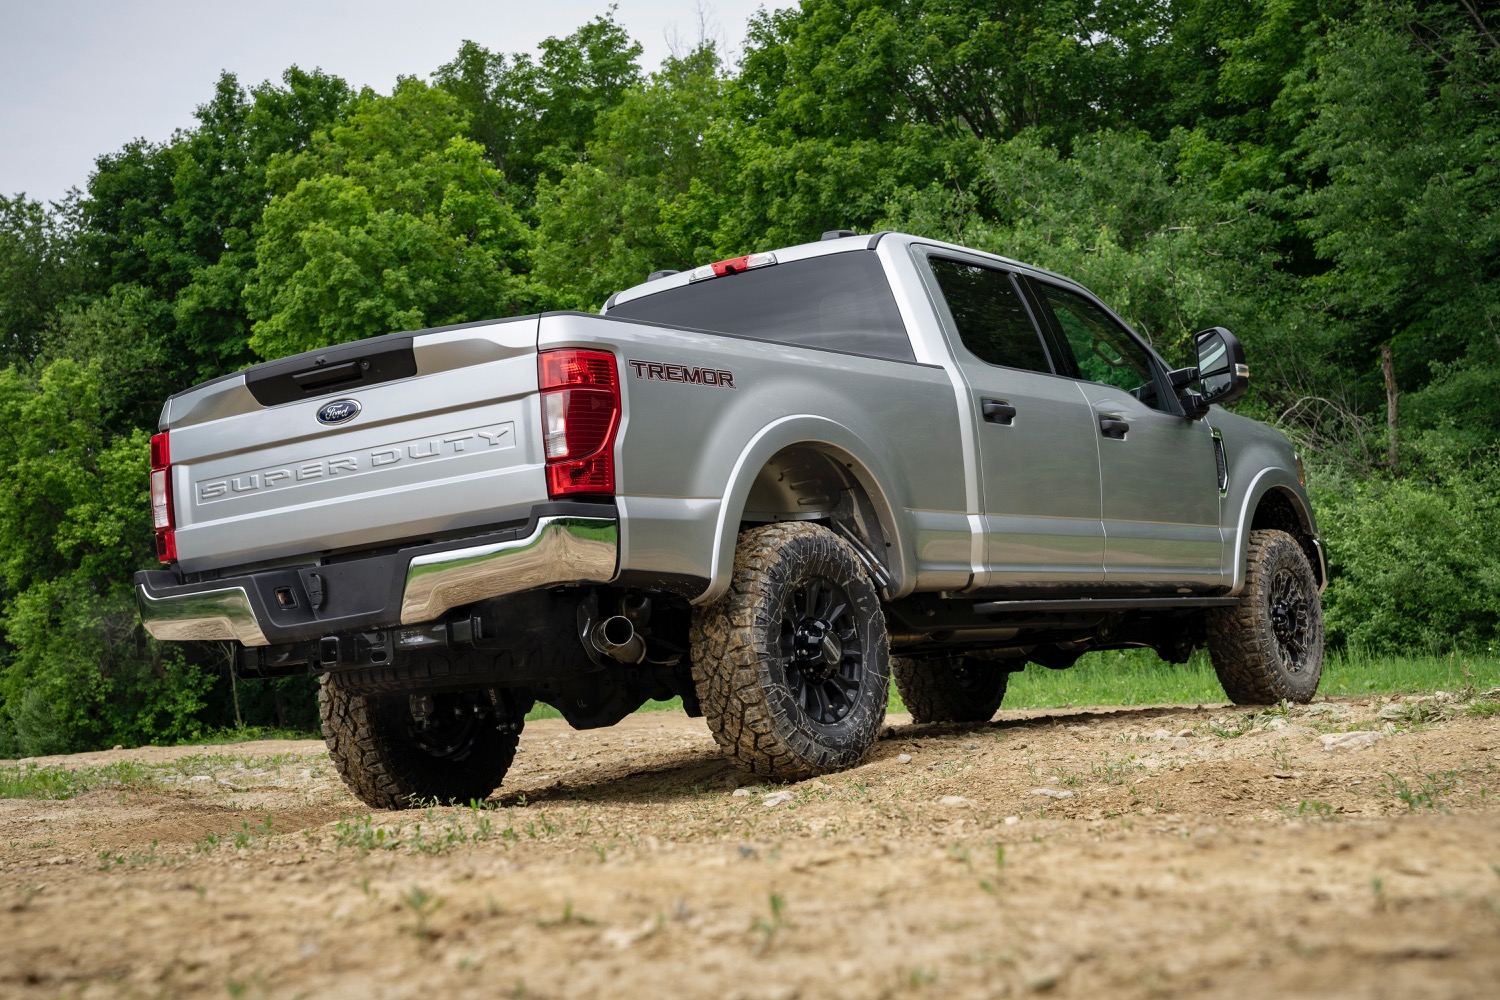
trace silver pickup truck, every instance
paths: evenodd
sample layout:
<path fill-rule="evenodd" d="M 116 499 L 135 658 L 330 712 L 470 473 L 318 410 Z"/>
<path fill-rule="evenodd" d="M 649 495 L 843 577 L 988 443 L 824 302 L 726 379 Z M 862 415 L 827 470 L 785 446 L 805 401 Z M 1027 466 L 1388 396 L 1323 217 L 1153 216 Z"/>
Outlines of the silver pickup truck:
<path fill-rule="evenodd" d="M 1243 394 L 1250 378 L 1240 343 L 1222 327 L 1196 335 L 1197 365 L 1176 370 L 1084 287 L 1013 260 L 908 235 L 835 232 L 819 242 L 654 275 L 609 299 L 601 314 L 549 313 L 380 337 L 268 362 L 169 398 L 152 445 L 151 495 L 162 568 L 137 575 L 142 619 L 157 639 L 234 641 L 241 676 L 318 673 L 323 727 L 333 758 L 355 793 L 375 807 L 487 797 L 507 772 L 527 710 L 541 700 L 578 728 L 612 725 L 647 701 L 678 696 L 736 762 L 758 775 L 790 779 L 858 764 L 882 726 L 891 676 L 917 721 L 986 721 L 1002 702 L 1008 674 L 1030 663 L 1065 669 L 1086 651 L 1144 646 L 1177 663 L 1205 643 L 1228 696 L 1239 704 L 1311 699 L 1321 674 L 1324 561 L 1297 456 L 1280 433 L 1217 407 Z"/>

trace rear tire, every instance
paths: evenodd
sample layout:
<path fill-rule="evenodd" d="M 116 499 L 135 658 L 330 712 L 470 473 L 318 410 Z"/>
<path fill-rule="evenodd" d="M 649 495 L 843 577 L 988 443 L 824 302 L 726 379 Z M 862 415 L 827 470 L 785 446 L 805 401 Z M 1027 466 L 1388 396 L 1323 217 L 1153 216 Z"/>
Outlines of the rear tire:
<path fill-rule="evenodd" d="M 498 787 L 513 760 L 522 723 L 504 696 L 488 691 L 431 694 L 434 709 L 427 727 L 419 726 L 411 711 L 409 693 L 365 694 L 349 689 L 336 673 L 322 676 L 319 697 L 322 730 L 333 762 L 350 790 L 370 807 L 385 809 L 409 808 L 433 802 L 458 803 L 485 799 Z"/>
<path fill-rule="evenodd" d="M 1310 562 L 1297 540 L 1282 530 L 1263 529 L 1252 531 L 1247 549 L 1247 574 L 1245 588 L 1238 606 L 1211 609 L 1207 614 L 1208 647 L 1217 674 L 1230 701 L 1242 705 L 1309 702 L 1317 690 L 1323 664 L 1324 625 L 1317 583 Z"/>
<path fill-rule="evenodd" d="M 916 723 L 955 722 L 987 722 L 992 718 L 1003 700 L 1008 680 L 1008 672 L 1002 663 L 966 657 L 948 657 L 926 660 L 897 657 L 892 659 L 892 672 L 898 693 Z"/>
<path fill-rule="evenodd" d="M 695 611 L 691 632 L 693 679 L 711 732 L 724 753 L 754 775 L 793 780 L 850 767 L 862 762 L 877 738 L 885 714 L 889 682 L 887 635 L 877 593 L 851 548 L 828 529 L 804 522 L 785 522 L 748 529 L 739 538 L 730 590 L 720 601 Z"/>

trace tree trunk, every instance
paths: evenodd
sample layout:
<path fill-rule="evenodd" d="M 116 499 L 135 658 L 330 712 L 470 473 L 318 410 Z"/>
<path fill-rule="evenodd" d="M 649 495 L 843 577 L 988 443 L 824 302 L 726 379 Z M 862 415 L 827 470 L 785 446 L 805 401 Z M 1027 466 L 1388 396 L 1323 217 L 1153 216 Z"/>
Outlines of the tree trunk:
<path fill-rule="evenodd" d="M 1393 371 L 1393 351 L 1390 343 L 1386 343 L 1381 346 L 1381 365 L 1384 377 L 1387 401 L 1388 452 L 1388 464 L 1393 474 L 1399 475 L 1399 433 L 1398 394 Z"/>
<path fill-rule="evenodd" d="M 229 665 L 229 670 L 236 727 L 240 730 L 244 728 L 237 688 L 237 673 L 235 665 L 232 660 Z"/>

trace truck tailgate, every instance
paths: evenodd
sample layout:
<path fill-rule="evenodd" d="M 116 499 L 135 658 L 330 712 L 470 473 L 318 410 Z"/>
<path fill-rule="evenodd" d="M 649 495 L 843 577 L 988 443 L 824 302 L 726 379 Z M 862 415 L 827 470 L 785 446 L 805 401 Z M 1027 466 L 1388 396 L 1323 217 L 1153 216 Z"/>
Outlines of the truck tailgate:
<path fill-rule="evenodd" d="M 379 354 L 382 338 L 270 363 L 196 388 L 169 400 L 162 425 L 168 430 L 179 564 L 188 573 L 297 557 L 307 563 L 320 553 L 425 539 L 526 517 L 530 506 L 547 498 L 538 421 L 536 352 L 537 316 L 416 334 Z M 399 362 L 372 385 L 358 377 L 316 381 L 319 371 L 371 371 L 371 357 L 377 372 L 395 354 Z"/>

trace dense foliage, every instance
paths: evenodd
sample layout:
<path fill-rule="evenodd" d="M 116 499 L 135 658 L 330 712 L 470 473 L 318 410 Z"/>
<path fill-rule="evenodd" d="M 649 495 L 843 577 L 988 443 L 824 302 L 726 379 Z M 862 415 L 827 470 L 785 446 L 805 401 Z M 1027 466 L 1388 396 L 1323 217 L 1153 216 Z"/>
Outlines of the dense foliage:
<path fill-rule="evenodd" d="M 1500 13 L 1470 0 L 809 0 L 797 8 L 756 16 L 738 66 L 704 43 L 645 73 L 638 46 L 608 13 L 526 55 L 463 42 L 452 61 L 383 95 L 299 67 L 249 90 L 226 73 L 198 109 L 195 127 L 100 156 L 85 188 L 57 205 L 0 196 L 0 428 L 6 487 L 0 499 L 0 756 L 177 737 L 233 722 L 307 724 L 306 682 L 230 689 L 223 649 L 160 646 L 141 634 L 131 605 L 130 571 L 150 564 L 144 445 L 165 394 L 262 359 L 390 331 L 558 307 L 590 308 L 645 274 L 814 238 L 825 228 L 905 229 L 1040 263 L 1083 279 L 1176 362 L 1194 329 L 1224 323 L 1246 341 L 1258 380 L 1242 408 L 1285 429 L 1307 458 L 1334 568 L 1326 600 L 1333 641 L 1374 650 L 1493 646 L 1500 631 L 1500 393 Z"/>

